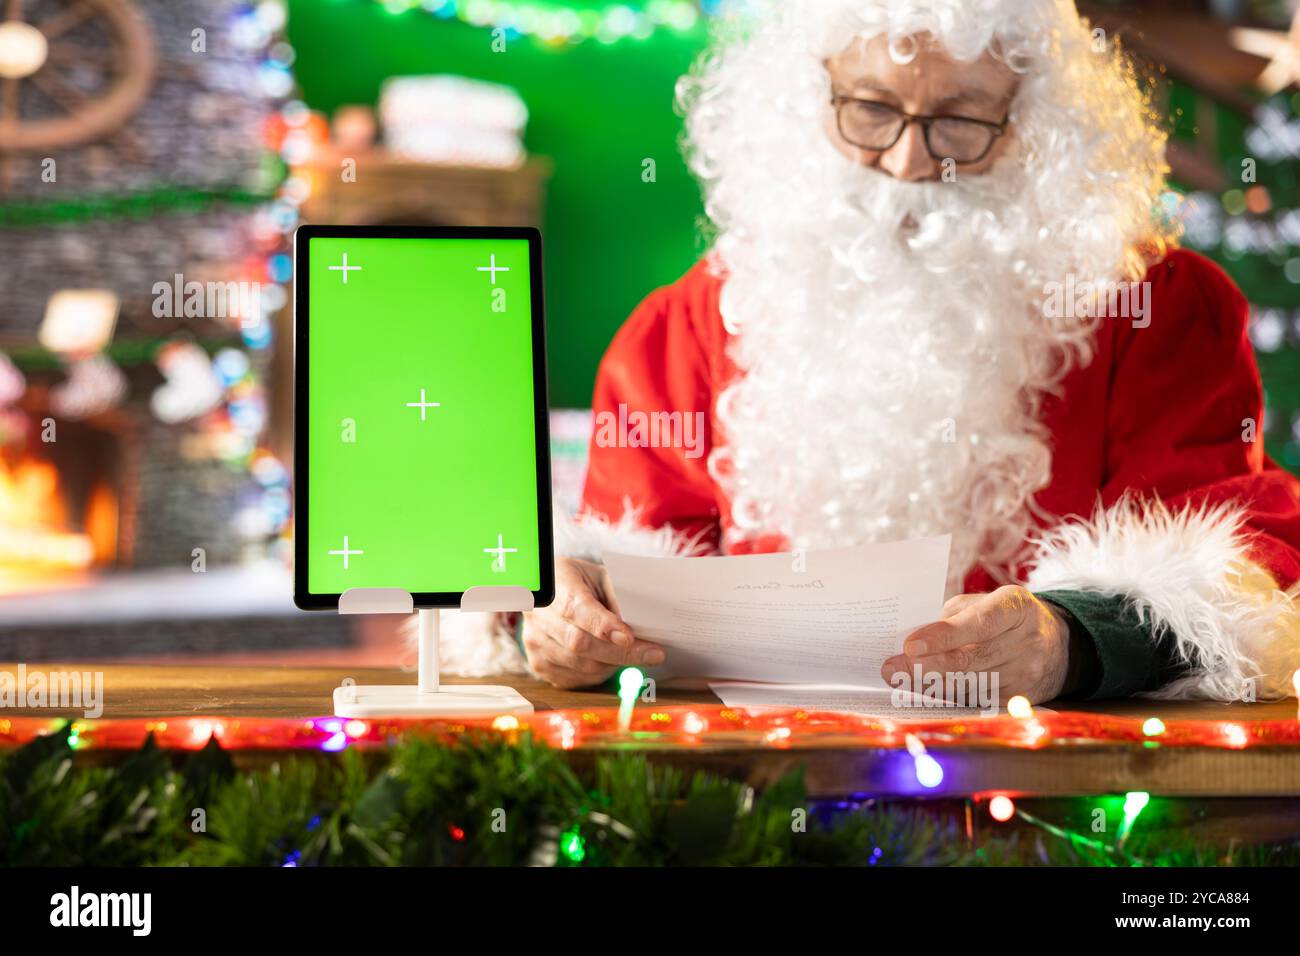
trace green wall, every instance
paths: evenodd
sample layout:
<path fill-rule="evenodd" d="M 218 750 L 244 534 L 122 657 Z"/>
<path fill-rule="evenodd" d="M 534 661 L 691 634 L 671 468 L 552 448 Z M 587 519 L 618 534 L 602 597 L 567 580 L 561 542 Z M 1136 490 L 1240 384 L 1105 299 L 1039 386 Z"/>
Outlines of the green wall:
<path fill-rule="evenodd" d="M 663 30 L 648 39 L 549 47 L 522 36 L 509 42 L 506 52 L 493 53 L 491 31 L 440 19 L 419 10 L 393 14 L 371 0 L 290 0 L 288 36 L 297 54 L 295 70 L 305 102 L 328 115 L 342 104 L 377 102 L 380 85 L 390 75 L 452 73 L 510 85 L 519 91 L 531 111 L 525 142 L 530 153 L 549 157 L 554 165 L 543 226 L 552 404 L 558 407 L 588 406 L 596 367 L 609 340 L 637 302 L 654 287 L 671 281 L 687 269 L 699 254 L 695 227 L 702 210 L 698 190 L 685 168 L 678 145 L 682 122 L 673 109 L 674 84 L 705 43 L 703 26 L 686 36 Z M 642 182 L 642 165 L 645 158 L 655 159 L 657 180 Z"/>

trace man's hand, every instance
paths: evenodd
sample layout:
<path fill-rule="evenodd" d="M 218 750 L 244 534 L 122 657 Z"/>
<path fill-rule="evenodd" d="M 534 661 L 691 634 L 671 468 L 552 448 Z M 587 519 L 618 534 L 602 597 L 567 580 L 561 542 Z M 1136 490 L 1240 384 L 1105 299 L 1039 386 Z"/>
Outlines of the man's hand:
<path fill-rule="evenodd" d="M 556 558 L 556 597 L 551 605 L 524 615 L 523 645 L 530 666 L 536 674 L 556 687 L 567 688 L 584 687 L 601 683 L 622 666 L 660 664 L 664 659 L 664 652 L 658 645 L 635 639 L 629 626 L 610 607 L 605 569 L 595 563 L 574 559 Z"/>
<path fill-rule="evenodd" d="M 1019 694 L 1036 703 L 1053 699 L 1064 688 L 1068 661 L 1068 626 L 1058 611 L 1022 587 L 1005 586 L 986 594 L 961 594 L 950 599 L 943 608 L 943 619 L 917 629 L 905 638 L 903 654 L 885 660 L 881 674 L 891 687 L 899 686 L 894 675 L 901 672 L 908 677 L 902 687 L 910 687 L 915 666 L 919 664 L 923 673 L 998 672 L 1000 704 Z"/>

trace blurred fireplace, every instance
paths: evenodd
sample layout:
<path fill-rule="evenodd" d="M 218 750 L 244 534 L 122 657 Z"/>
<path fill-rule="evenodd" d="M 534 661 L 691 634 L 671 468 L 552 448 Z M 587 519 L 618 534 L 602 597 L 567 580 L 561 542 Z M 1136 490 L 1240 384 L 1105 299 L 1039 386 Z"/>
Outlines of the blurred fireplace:
<path fill-rule="evenodd" d="M 132 562 L 138 487 L 130 478 L 138 451 L 138 436 L 128 416 L 109 412 L 84 421 L 62 420 L 49 411 L 46 388 L 32 388 L 23 403 L 22 413 L 14 417 L 11 440 L 0 446 L 0 595 L 78 584 L 95 572 L 128 565 Z"/>
<path fill-rule="evenodd" d="M 251 480 L 243 470 L 212 461 L 204 448 L 196 446 L 194 423 L 165 424 L 152 415 L 147 396 L 163 381 L 152 362 L 123 366 L 132 397 L 111 409 L 75 421 L 51 413 L 50 393 L 64 377 L 59 370 L 32 371 L 20 406 L 0 418 L 0 660 L 40 661 L 147 657 L 162 654 L 224 654 L 250 651 L 307 652 L 354 646 L 356 638 L 349 617 L 301 614 L 292 605 L 290 572 L 284 562 L 252 552 L 237 519 L 241 489 Z M 41 440 L 47 419 L 55 420 L 54 442 Z M 193 565 L 194 548 L 204 549 L 203 574 Z"/>
<path fill-rule="evenodd" d="M 149 397 L 164 381 L 151 360 L 123 366 L 128 396 L 114 407 L 75 420 L 52 410 L 51 394 L 66 378 L 62 369 L 29 372 L 27 391 L 0 431 L 0 594 L 78 585 L 102 572 L 156 568 L 189 569 L 194 549 L 202 548 L 206 565 L 239 564 L 254 546 L 242 533 L 236 516 L 252 479 L 241 470 L 214 460 L 190 421 L 174 424 L 159 421 L 149 406 Z"/>

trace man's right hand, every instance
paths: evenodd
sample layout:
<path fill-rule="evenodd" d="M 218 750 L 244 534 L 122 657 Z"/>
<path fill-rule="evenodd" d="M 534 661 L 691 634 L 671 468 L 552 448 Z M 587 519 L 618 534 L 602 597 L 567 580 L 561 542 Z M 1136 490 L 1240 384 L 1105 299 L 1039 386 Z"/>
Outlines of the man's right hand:
<path fill-rule="evenodd" d="M 658 645 L 635 639 L 631 628 L 611 607 L 606 571 L 601 565 L 577 559 L 556 558 L 556 598 L 549 606 L 524 615 L 523 646 L 530 666 L 536 674 L 556 687 L 567 688 L 584 687 L 602 683 L 621 667 L 654 665 L 664 662 L 664 652 Z"/>

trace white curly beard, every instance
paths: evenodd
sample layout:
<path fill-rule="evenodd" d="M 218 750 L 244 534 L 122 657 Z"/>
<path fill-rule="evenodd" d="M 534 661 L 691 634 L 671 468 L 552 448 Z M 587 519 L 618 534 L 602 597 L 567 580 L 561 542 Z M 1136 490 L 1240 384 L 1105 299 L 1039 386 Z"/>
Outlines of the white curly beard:
<path fill-rule="evenodd" d="M 1036 414 L 1038 398 L 1063 374 L 1068 358 L 1087 351 L 1091 329 L 1044 320 L 1040 305 L 1044 275 L 1059 276 L 1060 251 L 1044 248 L 1020 164 L 1010 155 L 987 174 L 950 182 L 905 183 L 851 163 L 826 144 L 812 149 L 819 172 L 803 179 L 809 208 L 825 210 L 823 218 L 748 242 L 731 233 L 720 238 L 716 251 L 727 272 L 720 303 L 744 377 L 723 393 L 718 406 L 723 442 L 709 464 L 733 497 L 734 539 L 780 530 L 795 548 L 829 547 L 952 532 L 949 590 L 954 594 L 976 562 L 1003 577 L 1023 547 L 1032 521 L 1030 499 L 1050 478 L 1051 454 Z"/>

